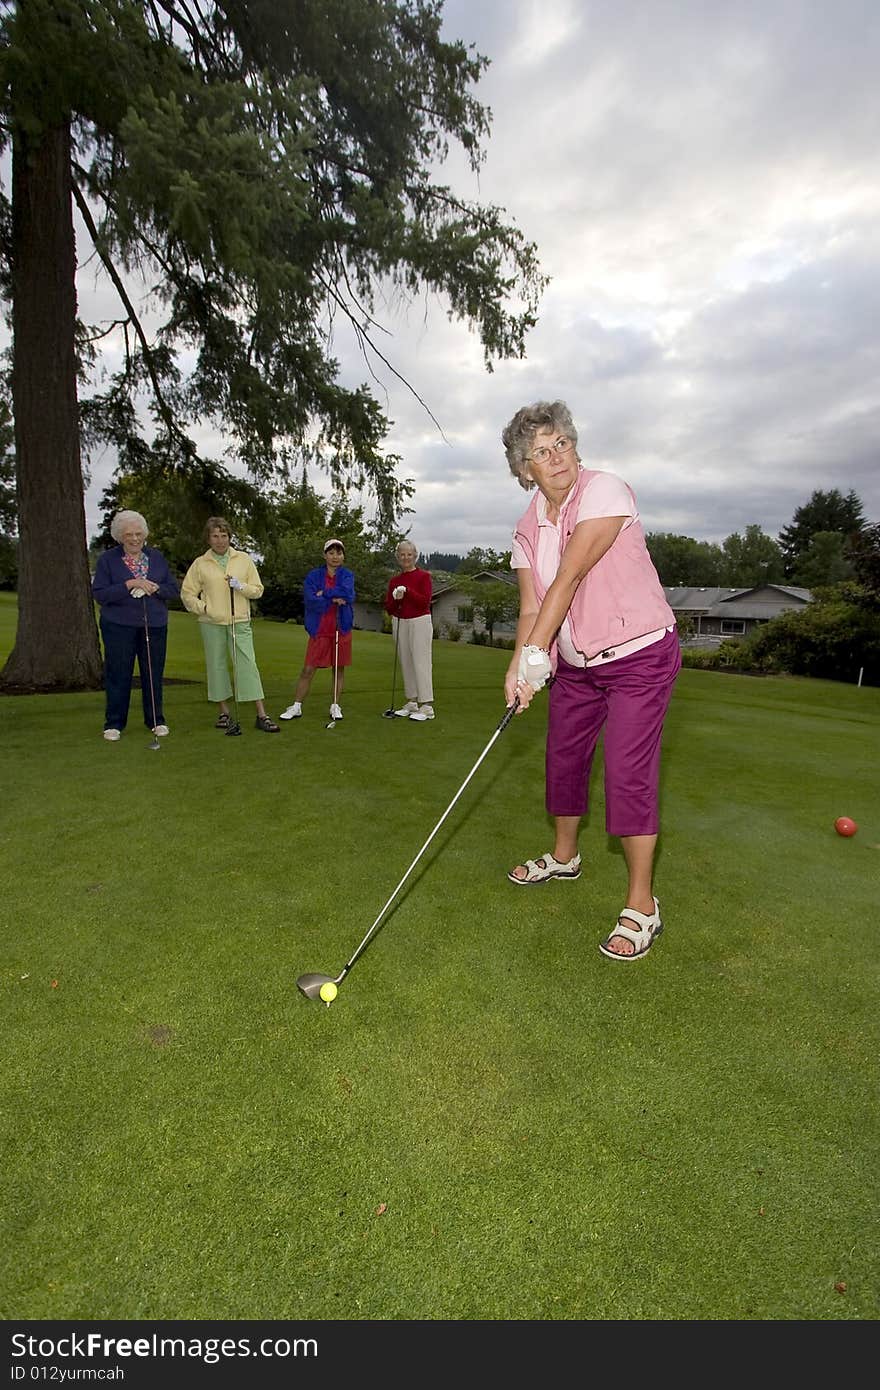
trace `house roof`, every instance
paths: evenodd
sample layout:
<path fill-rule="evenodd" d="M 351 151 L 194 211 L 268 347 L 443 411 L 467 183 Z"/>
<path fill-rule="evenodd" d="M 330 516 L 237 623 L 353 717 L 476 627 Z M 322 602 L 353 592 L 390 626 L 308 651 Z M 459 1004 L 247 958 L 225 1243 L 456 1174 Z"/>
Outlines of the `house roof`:
<path fill-rule="evenodd" d="M 479 573 L 466 575 L 467 580 L 490 582 L 501 582 L 513 587 L 519 585 L 515 574 L 509 571 L 484 571 Z M 456 592 L 462 592 L 460 585 L 454 582 L 443 587 L 434 589 L 432 601 L 439 596 Z"/>
<path fill-rule="evenodd" d="M 679 587 L 664 587 L 666 598 L 673 610 L 694 610 L 702 612 L 723 599 L 727 599 L 747 591 L 733 588 L 677 586 Z"/>

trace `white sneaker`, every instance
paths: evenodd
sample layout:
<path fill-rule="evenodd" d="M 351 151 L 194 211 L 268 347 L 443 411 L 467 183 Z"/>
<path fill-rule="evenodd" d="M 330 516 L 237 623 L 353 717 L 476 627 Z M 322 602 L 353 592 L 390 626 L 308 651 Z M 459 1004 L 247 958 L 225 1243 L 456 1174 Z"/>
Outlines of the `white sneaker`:
<path fill-rule="evenodd" d="M 108 728 L 103 731 L 103 738 L 108 741 L 119 741 L 121 736 L 120 730 L 112 728 Z"/>
<path fill-rule="evenodd" d="M 425 705 L 416 711 L 410 714 L 410 719 L 417 722 L 424 722 L 433 719 L 435 716 L 433 709 L 430 705 Z"/>
<path fill-rule="evenodd" d="M 405 705 L 399 709 L 394 711 L 395 717 L 407 718 L 412 716 L 418 709 L 418 705 L 416 701 L 408 701 Z"/>
<path fill-rule="evenodd" d="M 169 733 L 169 727 L 164 724 L 156 725 L 152 731 L 156 736 L 161 737 L 167 736 Z"/>
<path fill-rule="evenodd" d="M 343 716 L 340 706 L 334 703 L 330 708 L 330 718 L 335 721 L 342 720 Z"/>
<path fill-rule="evenodd" d="M 283 720 L 290 720 L 302 716 L 302 706 L 300 702 L 294 702 L 281 713 L 279 717 Z"/>

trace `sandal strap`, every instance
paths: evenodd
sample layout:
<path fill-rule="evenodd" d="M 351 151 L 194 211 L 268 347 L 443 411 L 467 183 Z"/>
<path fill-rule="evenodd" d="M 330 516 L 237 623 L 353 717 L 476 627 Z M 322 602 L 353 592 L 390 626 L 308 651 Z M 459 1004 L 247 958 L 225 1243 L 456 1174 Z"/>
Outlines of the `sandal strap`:
<path fill-rule="evenodd" d="M 659 904 L 656 898 L 654 898 L 654 909 L 653 913 L 645 914 L 626 906 L 619 914 L 620 918 L 626 918 L 637 923 L 640 930 L 655 926 L 659 920 Z"/>
<path fill-rule="evenodd" d="M 611 931 L 604 944 L 607 944 L 616 937 L 622 937 L 628 940 L 636 947 L 640 945 L 643 939 L 646 929 L 634 930 L 624 925 L 619 920 L 615 927 Z"/>
<path fill-rule="evenodd" d="M 539 878 L 543 878 L 553 871 L 577 866 L 579 862 L 579 855 L 566 863 L 557 860 L 552 853 L 547 852 L 537 858 L 524 861 L 524 866 L 527 870 L 527 877 L 522 881 L 527 881 L 534 875 Z"/>

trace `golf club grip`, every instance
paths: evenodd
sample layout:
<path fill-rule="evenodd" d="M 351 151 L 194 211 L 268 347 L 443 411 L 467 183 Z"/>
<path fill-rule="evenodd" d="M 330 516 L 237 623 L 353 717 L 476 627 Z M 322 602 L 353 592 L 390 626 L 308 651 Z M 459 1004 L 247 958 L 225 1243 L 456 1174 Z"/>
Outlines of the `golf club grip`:
<path fill-rule="evenodd" d="M 516 695 L 513 702 L 504 715 L 498 725 L 497 732 L 500 733 L 507 727 L 519 707 L 520 701 L 519 696 Z"/>

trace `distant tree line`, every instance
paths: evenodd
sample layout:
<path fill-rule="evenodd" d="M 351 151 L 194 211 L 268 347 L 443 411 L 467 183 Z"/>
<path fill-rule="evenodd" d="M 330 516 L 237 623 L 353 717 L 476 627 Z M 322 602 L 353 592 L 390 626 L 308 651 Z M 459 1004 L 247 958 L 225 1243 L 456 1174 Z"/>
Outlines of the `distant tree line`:
<path fill-rule="evenodd" d="M 788 613 L 758 629 L 749 639 L 726 642 L 710 650 L 685 652 L 688 664 L 730 669 L 780 671 L 854 681 L 862 670 L 864 683 L 880 683 L 880 523 L 866 524 L 863 507 L 855 492 L 814 492 L 775 540 L 754 524 L 719 545 L 664 533 L 648 533 L 648 545 L 662 581 L 667 586 L 747 588 L 770 582 L 809 588 L 815 599 L 804 612 Z M 345 541 L 347 561 L 358 575 L 358 593 L 364 600 L 382 601 L 389 576 L 397 570 L 395 547 L 405 534 L 407 507 L 395 521 L 366 520 L 362 506 L 353 506 L 341 490 L 325 498 L 312 487 L 306 475 L 276 491 L 264 492 L 216 464 L 204 462 L 187 473 L 146 468 L 119 474 L 101 496 L 102 522 L 91 542 L 92 555 L 112 544 L 108 529 L 113 514 L 124 506 L 143 512 L 150 526 L 150 542 L 162 550 L 179 576 L 204 548 L 203 525 L 209 514 L 224 515 L 231 523 L 237 545 L 257 555 L 266 590 L 258 609 L 263 616 L 280 620 L 302 620 L 302 586 L 306 572 L 320 561 L 324 541 L 333 534 Z M 420 556 L 420 563 L 432 572 L 436 588 L 453 580 L 463 590 L 491 645 L 496 625 L 514 620 L 518 594 L 514 587 L 475 576 L 509 571 L 511 553 L 475 546 L 466 555 L 434 551 Z M 16 521 L 11 417 L 0 402 L 0 587 L 16 588 Z"/>
<path fill-rule="evenodd" d="M 774 540 L 756 524 L 747 526 L 744 533 L 732 533 L 720 544 L 694 540 L 690 537 L 665 533 L 647 533 L 647 545 L 663 584 L 672 587 L 718 587 L 745 588 L 773 582 L 812 589 L 853 579 L 856 572 L 855 558 L 867 525 L 862 503 L 852 489 L 846 495 L 835 489 L 814 491 L 808 502 L 796 510 L 791 523 Z"/>

